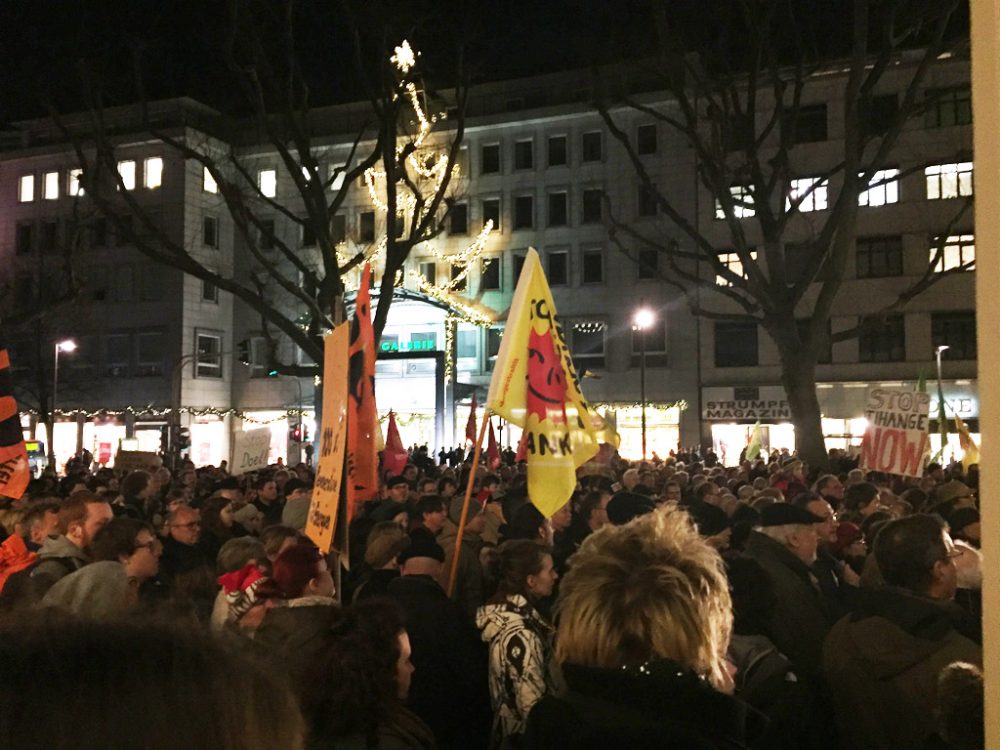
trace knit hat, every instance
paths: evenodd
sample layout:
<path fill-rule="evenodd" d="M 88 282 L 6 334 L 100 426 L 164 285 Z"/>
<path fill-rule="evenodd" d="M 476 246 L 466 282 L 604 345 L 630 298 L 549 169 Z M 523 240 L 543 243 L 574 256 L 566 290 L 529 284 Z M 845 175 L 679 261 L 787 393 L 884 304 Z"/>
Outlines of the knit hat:
<path fill-rule="evenodd" d="M 251 562 L 239 570 L 222 575 L 217 579 L 224 592 L 228 608 L 226 622 L 235 623 L 253 607 L 258 602 L 257 593 L 262 584 L 267 580 L 255 563 Z"/>
<path fill-rule="evenodd" d="M 390 489 L 394 487 L 402 484 L 409 485 L 409 481 L 405 477 L 401 475 L 396 475 L 386 479 L 385 486 Z"/>
<path fill-rule="evenodd" d="M 765 508 L 761 512 L 761 526 L 768 527 L 791 525 L 807 525 L 824 522 L 824 519 L 799 506 L 786 503 L 776 503 Z"/>
<path fill-rule="evenodd" d="M 837 554 L 848 548 L 852 544 L 859 541 L 863 538 L 863 532 L 859 526 L 851 522 L 840 522 L 837 527 L 837 541 L 829 545 L 830 553 Z"/>
<path fill-rule="evenodd" d="M 697 528 L 700 535 L 704 537 L 710 537 L 721 533 L 731 526 L 729 517 L 721 508 L 707 503 L 701 502 L 688 507 L 688 511 Z"/>
<path fill-rule="evenodd" d="M 410 536 L 410 545 L 398 555 L 398 560 L 401 566 L 408 560 L 414 558 L 430 558 L 443 563 L 445 559 L 445 554 L 443 548 L 427 534 L 414 534 Z"/>

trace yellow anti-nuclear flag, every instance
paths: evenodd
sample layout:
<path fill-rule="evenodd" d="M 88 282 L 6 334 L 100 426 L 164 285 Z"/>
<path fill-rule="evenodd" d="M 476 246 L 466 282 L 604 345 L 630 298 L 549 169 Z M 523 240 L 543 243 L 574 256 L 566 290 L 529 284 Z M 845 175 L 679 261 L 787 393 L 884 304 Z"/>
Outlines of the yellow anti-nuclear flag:
<path fill-rule="evenodd" d="M 980 456 L 979 449 L 974 440 L 968 428 L 960 417 L 956 414 L 954 419 L 957 433 L 958 431 L 960 445 L 963 450 L 963 457 L 962 459 L 963 469 L 967 472 L 970 466 L 980 462 Z"/>
<path fill-rule="evenodd" d="M 602 419 L 593 412 L 583 397 L 568 348 L 565 343 L 550 290 L 536 251 L 530 248 L 514 294 L 488 394 L 486 409 L 523 428 L 528 468 L 528 492 L 530 500 L 548 518 L 569 500 L 576 486 L 576 469 L 598 452 L 598 431 L 603 429 Z"/>

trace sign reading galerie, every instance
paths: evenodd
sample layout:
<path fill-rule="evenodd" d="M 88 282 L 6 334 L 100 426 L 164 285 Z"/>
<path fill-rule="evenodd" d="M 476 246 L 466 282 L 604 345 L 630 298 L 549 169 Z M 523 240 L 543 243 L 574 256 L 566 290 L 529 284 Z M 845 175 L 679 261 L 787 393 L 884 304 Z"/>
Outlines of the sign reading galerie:
<path fill-rule="evenodd" d="M 929 453 L 930 445 L 928 436 L 930 395 L 920 391 L 898 388 L 871 388 L 868 394 L 868 402 L 865 413 L 868 424 L 861 445 L 861 468 L 885 473 L 916 477 L 922 476 L 925 456 Z"/>

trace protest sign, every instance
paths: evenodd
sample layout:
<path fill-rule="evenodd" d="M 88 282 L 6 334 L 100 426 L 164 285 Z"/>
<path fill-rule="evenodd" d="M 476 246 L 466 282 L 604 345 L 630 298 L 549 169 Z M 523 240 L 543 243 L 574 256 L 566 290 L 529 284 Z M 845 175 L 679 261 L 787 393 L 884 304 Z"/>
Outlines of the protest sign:
<path fill-rule="evenodd" d="M 925 456 L 929 453 L 929 439 L 928 432 L 930 396 L 926 393 L 907 388 L 870 388 L 865 415 L 868 423 L 862 442 L 860 465 L 862 469 L 905 476 L 922 477 Z"/>
<path fill-rule="evenodd" d="M 235 476 L 251 471 L 262 469 L 267 466 L 270 446 L 271 432 L 266 427 L 247 431 L 235 432 L 233 438 L 233 448 L 230 473 Z"/>
<path fill-rule="evenodd" d="M 119 451 L 115 458 L 114 468 L 119 471 L 123 471 L 128 472 L 141 470 L 142 471 L 153 472 L 160 468 L 163 464 L 161 457 L 157 454 L 153 452 L 143 451 Z"/>

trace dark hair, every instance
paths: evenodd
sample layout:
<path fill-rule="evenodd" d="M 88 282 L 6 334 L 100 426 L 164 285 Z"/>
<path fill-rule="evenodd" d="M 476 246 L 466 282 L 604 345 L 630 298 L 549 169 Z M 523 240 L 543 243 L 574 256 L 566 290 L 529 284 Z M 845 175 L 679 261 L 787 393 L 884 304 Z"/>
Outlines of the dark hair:
<path fill-rule="evenodd" d="M 302 706 L 315 736 L 325 738 L 342 737 L 360 731 L 365 734 L 368 747 L 377 747 L 377 728 L 395 713 L 402 710 L 396 679 L 397 663 L 400 657 L 399 637 L 404 631 L 403 614 L 395 604 L 385 600 L 372 600 L 337 610 L 326 636 L 328 644 L 318 652 L 322 656 L 311 666 L 302 690 Z"/>
<path fill-rule="evenodd" d="M 606 493 L 599 491 L 589 491 L 579 502 L 576 515 L 580 523 L 586 525 L 589 521 L 592 514 L 600 505 L 602 499 Z"/>
<path fill-rule="evenodd" d="M 797 493 L 791 500 L 791 504 L 802 508 L 807 509 L 808 504 L 815 501 L 819 501 L 826 502 L 825 498 L 820 495 L 818 492 L 806 491 Z"/>
<path fill-rule="evenodd" d="M 984 747 L 984 699 L 983 674 L 978 666 L 962 662 L 955 662 L 942 669 L 937 680 L 937 707 L 939 731 L 949 748 L 956 750 L 976 750 Z"/>
<path fill-rule="evenodd" d="M 527 580 L 530 575 L 536 575 L 541 571 L 545 556 L 553 554 L 551 549 L 534 541 L 526 539 L 516 539 L 500 544 L 492 561 L 493 576 L 497 582 L 497 590 L 490 599 L 489 603 L 504 603 L 510 595 L 519 595 L 528 597 Z"/>
<path fill-rule="evenodd" d="M 861 482 L 852 485 L 845 490 L 844 503 L 844 508 L 849 511 L 856 511 L 869 505 L 879 495 L 879 490 L 877 486 L 868 482 Z"/>
<path fill-rule="evenodd" d="M 135 519 L 124 517 L 117 517 L 112 519 L 95 534 L 90 546 L 91 555 L 94 561 L 119 561 L 120 556 L 130 556 L 136 551 L 136 539 L 140 531 L 146 530 L 155 538 L 155 531 L 150 524 Z"/>
<path fill-rule="evenodd" d="M 0 630 L 0 724 L 4 728 L 3 747 L 55 750 L 103 750 L 114 747 L 142 747 L 148 750 L 271 750 L 275 748 L 302 748 L 303 722 L 288 688 L 275 674 L 252 661 L 248 655 L 202 633 L 131 621 L 87 622 L 46 611 L 4 625 Z"/>
<path fill-rule="evenodd" d="M 510 521 L 501 530 L 504 540 L 510 540 L 523 539 L 536 541 L 541 538 L 540 532 L 546 521 L 545 517 L 532 503 L 528 502 L 518 507 Z"/>
<path fill-rule="evenodd" d="M 127 498 L 136 496 L 147 487 L 151 479 L 151 475 L 145 471 L 139 470 L 135 470 L 126 475 L 122 481 L 120 487 L 121 493 Z"/>
<path fill-rule="evenodd" d="M 445 512 L 444 504 L 441 498 L 437 495 L 427 495 L 420 498 L 416 504 L 416 514 L 420 519 L 425 514 L 440 512 Z"/>
<path fill-rule="evenodd" d="M 221 517 L 221 511 L 231 502 L 228 498 L 221 496 L 214 496 L 207 499 L 201 506 L 201 515 L 200 519 L 203 532 L 206 531 L 222 538 L 227 539 L 232 536 L 231 532 L 223 523 Z"/>
<path fill-rule="evenodd" d="M 935 563 L 946 558 L 948 553 L 942 535 L 946 527 L 944 521 L 937 516 L 926 514 L 918 514 L 887 522 L 878 533 L 874 542 L 874 554 L 881 574 L 886 583 L 923 594 L 927 593 L 932 580 L 932 570 Z"/>
<path fill-rule="evenodd" d="M 58 529 L 59 533 L 64 535 L 68 533 L 70 526 L 85 523 L 89 512 L 88 504 L 108 504 L 108 498 L 86 491 L 79 491 L 70 495 L 63 503 L 59 510 L 59 516 Z"/>
<path fill-rule="evenodd" d="M 282 552 L 273 563 L 272 579 L 283 597 L 290 599 L 300 597 L 310 581 L 319 576 L 319 564 L 324 558 L 319 549 L 309 541 L 301 541 Z"/>
<path fill-rule="evenodd" d="M 30 536 L 34 526 L 43 520 L 46 514 L 50 513 L 54 513 L 58 514 L 60 507 L 58 503 L 51 501 L 40 501 L 30 505 L 26 511 L 22 519 L 22 526 L 25 536 Z"/>

